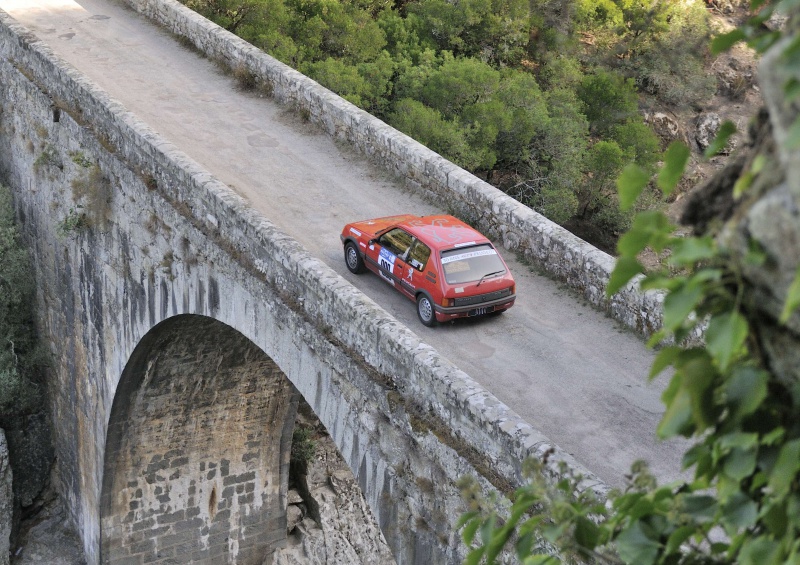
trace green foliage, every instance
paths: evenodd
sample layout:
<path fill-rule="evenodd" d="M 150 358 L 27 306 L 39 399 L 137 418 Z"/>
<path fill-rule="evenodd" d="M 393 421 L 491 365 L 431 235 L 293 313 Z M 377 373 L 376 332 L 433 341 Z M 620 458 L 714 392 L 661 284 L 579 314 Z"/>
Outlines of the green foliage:
<path fill-rule="evenodd" d="M 71 152 L 70 156 L 73 162 L 77 165 L 83 168 L 90 168 L 95 164 L 81 152 Z"/>
<path fill-rule="evenodd" d="M 60 170 L 63 169 L 63 163 L 55 148 L 51 145 L 47 145 L 35 161 L 33 166 L 35 171 L 39 172 L 47 168 L 56 168 Z"/>
<path fill-rule="evenodd" d="M 88 221 L 85 213 L 82 211 L 83 206 L 78 204 L 75 208 L 70 208 L 66 215 L 57 225 L 57 233 L 59 238 L 64 239 L 75 236 L 75 235 L 88 226 Z"/>
<path fill-rule="evenodd" d="M 641 67 L 648 53 L 658 54 L 657 43 L 672 37 L 672 29 L 688 30 L 670 43 L 678 50 L 689 32 L 700 38 L 694 20 L 668 2 L 616 0 L 582 0 L 575 5 L 565 0 L 401 0 L 184 0 L 188 5 L 314 79 L 356 105 L 381 118 L 457 164 L 497 184 L 502 189 L 561 224 L 576 218 L 595 227 L 589 233 L 608 233 L 612 239 L 629 224 L 632 212 L 621 212 L 612 204 L 616 198 L 598 158 L 587 159 L 587 149 L 599 141 L 614 142 L 623 152 L 624 159 L 651 171 L 659 151 L 657 139 L 638 114 L 636 86 L 647 82 L 625 65 L 635 57 Z M 611 66 L 585 56 L 571 33 L 576 28 L 597 35 L 606 46 L 600 53 L 617 54 L 616 45 L 624 46 L 622 59 L 610 58 Z M 659 205 L 653 190 L 637 200 L 637 206 Z M 682 62 L 683 67 L 669 67 L 669 73 L 679 77 L 689 63 Z"/>
<path fill-rule="evenodd" d="M 615 141 L 599 141 L 592 146 L 587 155 L 586 166 L 591 173 L 586 175 L 577 194 L 581 209 L 579 216 L 583 219 L 591 219 L 593 225 L 600 227 L 603 232 L 609 234 L 618 234 L 629 226 L 630 220 L 630 213 L 619 211 L 615 186 L 615 181 L 626 161 L 626 157 L 623 151 Z"/>
<path fill-rule="evenodd" d="M 594 73 L 586 75 L 577 89 L 577 93 L 585 108 L 585 114 L 593 130 L 601 134 L 605 134 L 615 125 L 624 123 L 632 117 L 638 115 L 637 96 L 633 80 L 625 78 L 618 74 L 603 70 L 599 70 Z"/>
<path fill-rule="evenodd" d="M 301 71 L 324 86 L 336 92 L 350 102 L 376 115 L 382 115 L 387 106 L 394 65 L 386 52 L 372 63 L 363 63 L 356 65 L 350 65 L 339 59 L 330 58 L 320 61 L 301 65 Z"/>
<path fill-rule="evenodd" d="M 416 139 L 434 151 L 465 168 L 477 168 L 482 160 L 482 155 L 473 151 L 469 143 L 469 131 L 464 129 L 456 120 L 448 120 L 437 110 L 430 108 L 415 100 L 408 98 L 399 101 L 395 106 L 395 112 L 389 116 L 389 121 L 398 129 Z"/>
<path fill-rule="evenodd" d="M 612 496 L 611 512 L 579 490 L 576 479 L 569 478 L 553 487 L 538 479 L 518 491 L 509 519 L 499 528 L 492 511 L 465 514 L 465 540 L 474 543 L 473 531 L 486 529 L 477 550 L 491 564 L 497 548 L 514 538 L 521 559 L 535 550 L 526 536 L 535 531 L 561 549 L 560 557 L 549 557 L 556 564 L 571 556 L 632 564 L 756 563 L 796 563 L 800 522 L 800 432 L 797 415 L 800 402 L 800 389 L 779 380 L 753 351 L 753 342 L 736 264 L 710 237 L 677 237 L 663 213 L 649 212 L 638 216 L 630 231 L 619 241 L 620 258 L 607 292 L 613 293 L 643 270 L 635 257 L 642 249 L 669 250 L 668 271 L 646 274 L 640 283 L 643 289 L 665 289 L 663 328 L 651 343 L 669 338 L 679 344 L 707 320 L 705 346 L 664 346 L 654 362 L 651 378 L 671 366 L 674 374 L 662 397 L 667 408 L 657 431 L 662 439 L 680 435 L 696 439 L 684 456 L 684 466 L 695 471 L 693 480 L 659 487 L 642 466 L 634 468 L 633 479 L 625 491 Z M 684 154 L 674 149 L 666 154 L 667 168 L 680 169 Z M 563 486 L 564 492 L 578 492 L 577 498 L 558 499 L 551 492 Z M 663 182 L 668 189 L 678 180 L 668 173 Z"/>
<path fill-rule="evenodd" d="M 10 191 L 0 184 L 0 422 L 13 415 L 29 413 L 36 410 L 40 402 L 39 388 L 37 384 L 41 367 L 41 355 L 38 350 L 34 333 L 32 307 L 35 289 L 29 259 L 26 251 L 21 245 L 18 232 L 15 225 Z"/>
<path fill-rule="evenodd" d="M 664 2 L 660 8 L 668 25 L 660 28 L 639 45 L 639 49 L 623 65 L 629 74 L 636 77 L 637 84 L 667 104 L 699 106 L 713 95 L 716 88 L 716 80 L 713 74 L 704 71 L 705 58 L 710 53 L 708 48 L 710 32 L 706 7 L 701 3 L 690 3 L 681 7 Z"/>
<path fill-rule="evenodd" d="M 708 45 L 710 31 L 706 6 L 701 2 L 666 2 L 651 0 L 632 2 L 625 0 L 581 0 L 577 3 L 575 18 L 578 29 L 593 36 L 598 49 L 592 59 L 607 69 L 615 69 L 634 81 L 637 88 L 657 97 L 661 102 L 672 105 L 699 105 L 712 96 L 716 87 L 715 77 L 704 70 L 705 59 L 709 52 Z"/>
<path fill-rule="evenodd" d="M 538 186 L 534 186 L 534 190 L 532 195 L 528 199 L 529 204 L 539 212 L 549 218 L 558 223 L 564 223 L 575 215 L 578 209 L 579 204 L 577 196 L 572 188 L 562 183 L 552 182 L 546 182 Z M 558 175 L 553 175 L 555 181 L 558 181 Z"/>
<path fill-rule="evenodd" d="M 499 166 L 507 170 L 520 171 L 530 156 L 531 147 L 535 138 L 545 134 L 549 127 L 550 119 L 546 97 L 541 91 L 534 77 L 526 73 L 508 70 L 502 74 L 499 88 L 494 95 L 494 101 L 500 104 L 505 113 L 497 121 L 504 120 L 502 128 L 498 128 L 494 146 Z"/>
<path fill-rule="evenodd" d="M 575 16 L 576 20 L 581 27 L 587 29 L 593 29 L 599 27 L 605 27 L 613 29 L 623 25 L 624 16 L 622 10 L 619 5 L 611 0 L 578 0 L 576 3 L 576 12 Z"/>
<path fill-rule="evenodd" d="M 564 223 L 577 213 L 579 204 L 576 191 L 581 182 L 588 135 L 588 124 L 580 109 L 580 102 L 573 91 L 566 89 L 556 89 L 545 93 L 549 115 L 539 120 L 539 128 L 530 143 L 530 158 L 523 173 L 526 179 L 523 185 L 526 190 L 519 198 L 557 223 Z"/>
<path fill-rule="evenodd" d="M 468 57 L 476 57 L 496 65 L 517 63 L 524 54 L 528 39 L 528 30 L 530 11 L 528 2 L 523 0 L 465 0 L 457 3 L 444 0 L 419 0 L 408 4 L 407 9 L 409 14 L 414 16 L 413 20 L 417 34 L 426 46 Z"/>
<path fill-rule="evenodd" d="M 548 54 L 543 63 L 538 75 L 538 79 L 543 87 L 548 89 L 563 88 L 574 89 L 582 82 L 584 74 L 582 70 L 580 62 L 575 58 L 559 54 Z"/>
<path fill-rule="evenodd" d="M 616 142 L 623 151 L 625 160 L 629 162 L 633 162 L 651 172 L 660 157 L 660 142 L 658 138 L 649 126 L 643 122 L 642 117 L 637 115 L 611 128 L 608 137 Z"/>
<path fill-rule="evenodd" d="M 439 110 L 446 118 L 455 118 L 476 104 L 488 102 L 499 87 L 501 74 L 489 65 L 476 59 L 468 58 L 456 58 L 445 56 L 444 62 L 439 68 L 432 70 L 423 84 L 418 84 L 415 98 L 430 107 Z"/>
<path fill-rule="evenodd" d="M 316 442 L 312 439 L 313 435 L 313 429 L 308 427 L 298 426 L 293 431 L 291 451 L 290 459 L 292 463 L 296 463 L 305 464 L 309 462 L 314 458 L 316 451 Z"/>

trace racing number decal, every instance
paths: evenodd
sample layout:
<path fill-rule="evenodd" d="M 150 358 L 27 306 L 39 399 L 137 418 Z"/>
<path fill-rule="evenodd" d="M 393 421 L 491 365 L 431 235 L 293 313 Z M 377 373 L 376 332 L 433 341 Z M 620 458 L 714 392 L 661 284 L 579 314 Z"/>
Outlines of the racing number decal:
<path fill-rule="evenodd" d="M 380 275 L 391 284 L 394 285 L 394 281 L 390 275 L 393 273 L 393 270 L 397 256 L 395 255 L 385 248 L 381 248 L 378 262 Z"/>

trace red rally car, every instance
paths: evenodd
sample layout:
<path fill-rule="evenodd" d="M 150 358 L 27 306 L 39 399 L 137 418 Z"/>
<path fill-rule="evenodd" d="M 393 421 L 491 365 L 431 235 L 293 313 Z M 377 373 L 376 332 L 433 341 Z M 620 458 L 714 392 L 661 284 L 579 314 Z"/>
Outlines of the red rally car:
<path fill-rule="evenodd" d="M 477 316 L 506 310 L 513 305 L 516 297 L 514 280 L 505 262 L 489 240 L 474 229 L 454 217 L 447 215 L 426 216 L 400 215 L 350 223 L 345 226 L 341 234 L 347 268 L 356 275 L 370 269 L 417 304 L 417 313 L 422 323 L 429 327 L 455 318 Z"/>

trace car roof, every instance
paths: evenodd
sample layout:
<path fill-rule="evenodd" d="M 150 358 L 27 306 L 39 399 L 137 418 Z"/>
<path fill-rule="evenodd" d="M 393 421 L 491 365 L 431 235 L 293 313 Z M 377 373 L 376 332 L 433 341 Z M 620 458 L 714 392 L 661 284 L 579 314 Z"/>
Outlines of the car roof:
<path fill-rule="evenodd" d="M 430 246 L 439 250 L 463 246 L 471 244 L 488 243 L 488 239 L 479 232 L 453 216 L 447 215 L 434 215 L 407 219 L 397 224 L 407 230 L 413 235 Z"/>

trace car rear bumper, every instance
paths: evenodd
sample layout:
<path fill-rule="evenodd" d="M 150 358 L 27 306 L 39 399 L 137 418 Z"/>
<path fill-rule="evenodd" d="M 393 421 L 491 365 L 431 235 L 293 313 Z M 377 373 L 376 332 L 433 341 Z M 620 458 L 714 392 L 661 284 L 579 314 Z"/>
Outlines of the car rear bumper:
<path fill-rule="evenodd" d="M 496 300 L 466 306 L 450 307 L 445 307 L 438 305 L 434 307 L 437 320 L 442 322 L 462 317 L 469 317 L 482 315 L 507 309 L 514 305 L 516 297 L 515 293 L 514 295 L 506 296 Z"/>

